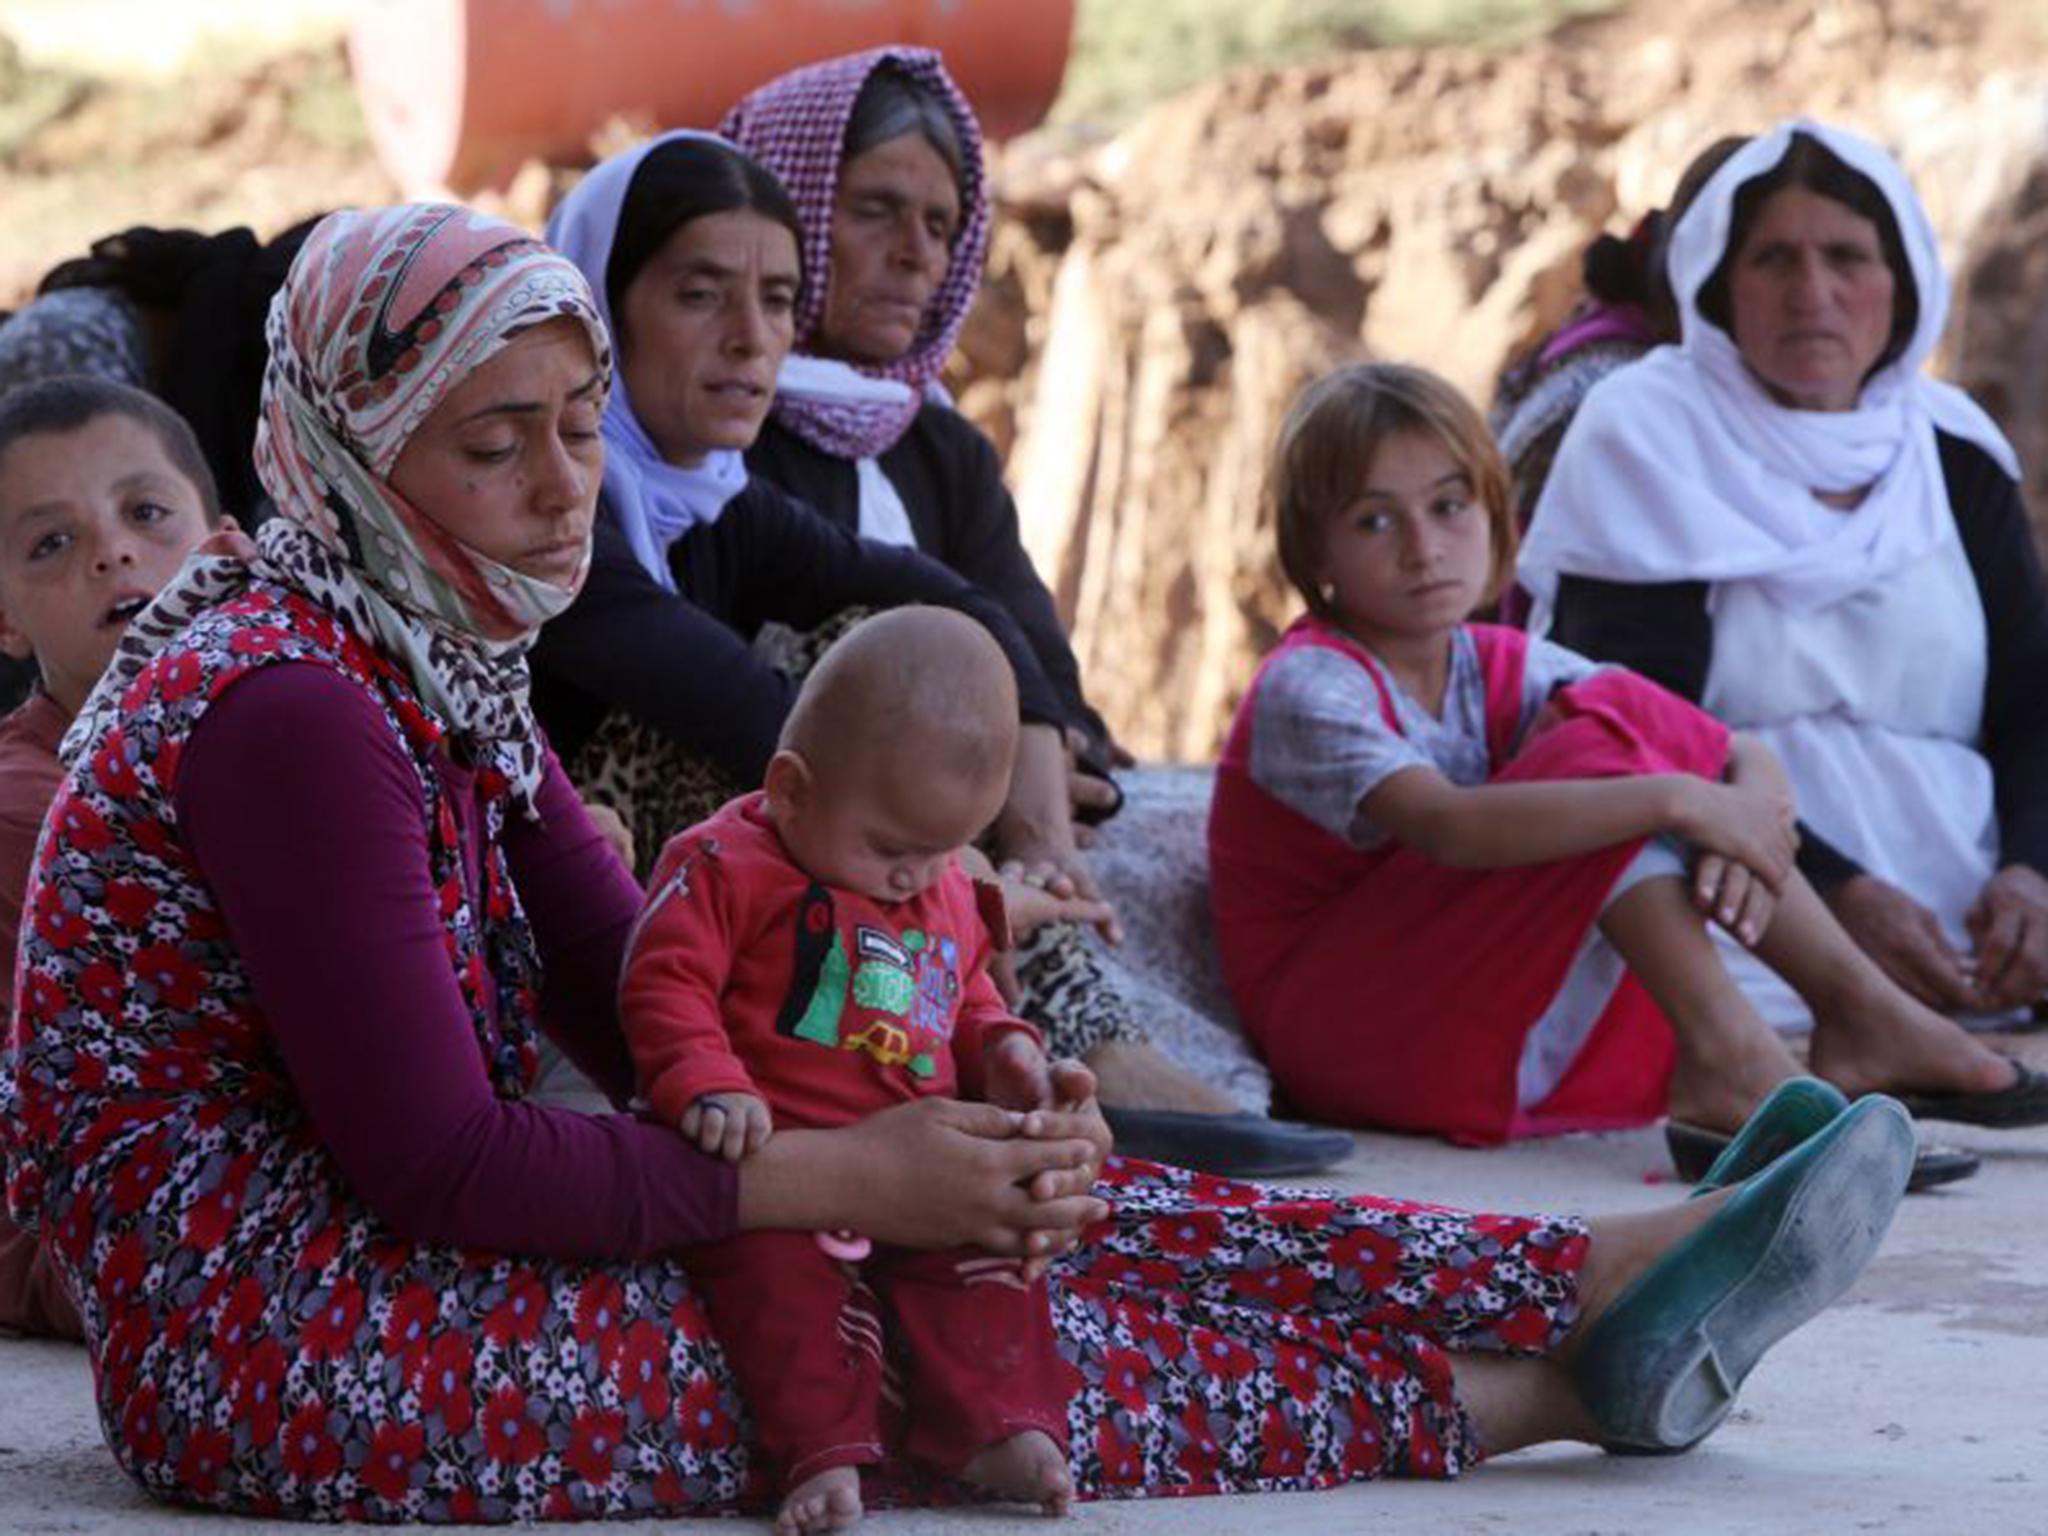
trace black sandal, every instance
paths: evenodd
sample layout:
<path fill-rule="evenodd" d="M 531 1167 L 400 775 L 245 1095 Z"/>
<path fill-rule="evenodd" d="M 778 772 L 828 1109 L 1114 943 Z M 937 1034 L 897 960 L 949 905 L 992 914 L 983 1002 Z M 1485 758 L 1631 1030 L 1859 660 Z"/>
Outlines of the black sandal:
<path fill-rule="evenodd" d="M 1664 1133 L 1673 1165 L 1682 1182 L 1698 1184 L 1733 1139 L 1728 1135 L 1683 1121 L 1667 1120 Z M 1916 1193 L 1972 1177 L 1981 1169 L 1981 1157 L 1962 1148 L 1938 1144 L 1921 1144 L 1916 1150 L 1906 1192 Z"/>
<path fill-rule="evenodd" d="M 1262 1178 L 1320 1172 L 1344 1160 L 1355 1149 L 1352 1135 L 1342 1130 L 1278 1120 L 1247 1112 L 1209 1113 L 1104 1106 L 1103 1114 L 1114 1136 L 1116 1153 L 1228 1177 Z"/>
<path fill-rule="evenodd" d="M 2005 1088 L 1971 1093 L 1894 1094 L 1916 1120 L 1927 1119 L 1999 1129 L 2014 1129 L 2048 1125 L 2048 1075 L 2015 1060 L 2016 1079 Z"/>

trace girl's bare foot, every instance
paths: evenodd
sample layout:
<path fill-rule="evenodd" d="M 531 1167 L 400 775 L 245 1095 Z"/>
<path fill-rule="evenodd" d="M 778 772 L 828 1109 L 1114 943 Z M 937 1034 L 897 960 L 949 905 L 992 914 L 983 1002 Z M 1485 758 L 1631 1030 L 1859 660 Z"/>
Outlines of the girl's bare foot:
<path fill-rule="evenodd" d="M 1688 1039 L 1682 1035 L 1668 1092 L 1667 1111 L 1671 1119 L 1730 1135 L 1741 1127 L 1758 1105 L 1781 1082 L 1800 1071 L 1797 1060 L 1768 1029 L 1745 1033 L 1731 1031 L 1715 1038 L 1720 1050 L 1711 1057 L 1691 1048 Z"/>
<path fill-rule="evenodd" d="M 1190 1074 L 1145 1042 L 1109 1041 L 1086 1056 L 1085 1064 L 1095 1073 L 1100 1102 L 1114 1107 L 1224 1114 L 1236 1112 L 1242 1107 L 1226 1094 Z"/>
<path fill-rule="evenodd" d="M 1027 1430 L 982 1450 L 963 1467 L 961 1480 L 1015 1502 L 1037 1503 L 1046 1515 L 1062 1516 L 1068 1513 L 1074 1487 L 1064 1454 L 1048 1434 L 1038 1430 Z"/>
<path fill-rule="evenodd" d="M 809 1478 L 788 1492 L 777 1514 L 774 1527 L 776 1536 L 801 1536 L 849 1530 L 860 1521 L 863 1513 L 858 1466 L 832 1467 Z"/>

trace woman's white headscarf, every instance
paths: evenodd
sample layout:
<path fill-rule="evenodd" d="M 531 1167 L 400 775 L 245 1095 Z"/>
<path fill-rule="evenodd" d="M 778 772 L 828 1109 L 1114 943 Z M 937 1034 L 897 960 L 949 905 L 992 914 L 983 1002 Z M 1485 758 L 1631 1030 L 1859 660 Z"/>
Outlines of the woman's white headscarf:
<path fill-rule="evenodd" d="M 1625 582 L 1755 580 L 1785 607 L 1812 612 L 1865 589 L 1934 549 L 1954 527 L 1936 444 L 1938 430 L 1981 445 L 2016 480 L 2018 457 L 1989 416 L 1959 389 L 1922 375 L 1948 315 L 1949 289 L 1932 226 L 1900 165 L 1870 140 L 1806 120 L 1793 120 L 1758 137 L 1731 156 L 1704 187 L 1672 232 L 1667 268 L 1682 320 L 1682 340 L 1608 376 L 1589 392 L 1563 443 L 1537 506 L 1517 574 L 1535 600 L 1534 628 L 1546 628 L 1562 574 Z M 1726 253 L 1737 190 L 1780 164 L 1797 134 L 1807 134 L 1877 185 L 1896 219 L 1918 301 L 1917 323 L 1901 354 L 1866 381 L 1855 409 L 1844 412 L 1801 411 L 1778 404 L 1742 360 L 1732 337 L 1698 310 L 1699 293 Z M 1814 492 L 1868 490 L 1854 510 L 1837 511 L 1815 500 Z"/>
<path fill-rule="evenodd" d="M 625 534 L 638 562 L 666 591 L 676 590 L 668 553 L 674 542 L 694 527 L 715 522 L 729 502 L 745 487 L 748 476 L 740 451 L 712 450 L 694 467 L 673 466 L 664 459 L 637 416 L 622 371 L 616 377 L 601 427 L 607 451 L 603 499 Z M 681 130 L 664 134 L 603 162 L 586 175 L 557 208 L 547 224 L 546 242 L 583 272 L 617 353 L 619 326 L 609 307 L 606 277 L 624 202 L 636 171 L 651 152 L 676 141 L 699 140 L 733 149 L 729 141 L 712 134 Z"/>

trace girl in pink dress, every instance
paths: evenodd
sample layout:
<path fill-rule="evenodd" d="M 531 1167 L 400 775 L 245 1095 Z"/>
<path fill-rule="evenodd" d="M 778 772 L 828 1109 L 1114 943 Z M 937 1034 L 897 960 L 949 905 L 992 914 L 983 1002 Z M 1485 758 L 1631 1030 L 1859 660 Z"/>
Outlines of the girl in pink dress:
<path fill-rule="evenodd" d="M 1222 760 L 1210 823 L 1213 906 L 1226 977 L 1251 1034 L 1297 1108 L 1324 1119 L 1425 1131 L 1468 1142 L 1641 1123 L 1666 1112 L 1710 1132 L 1728 1132 L 1797 1065 L 1725 975 L 1705 926 L 1717 922 L 1817 1001 L 1832 1048 L 1815 1054 L 1850 1093 L 1912 1080 L 1932 1021 L 1864 964 L 1794 870 L 1794 805 L 1770 752 L 1646 680 L 1504 627 L 1464 622 L 1512 572 L 1515 534 L 1505 469 L 1476 411 L 1446 382 L 1415 366 L 1361 365 L 1332 374 L 1306 391 L 1283 428 L 1275 477 L 1280 561 L 1310 608 L 1265 660 L 1240 708 Z"/>

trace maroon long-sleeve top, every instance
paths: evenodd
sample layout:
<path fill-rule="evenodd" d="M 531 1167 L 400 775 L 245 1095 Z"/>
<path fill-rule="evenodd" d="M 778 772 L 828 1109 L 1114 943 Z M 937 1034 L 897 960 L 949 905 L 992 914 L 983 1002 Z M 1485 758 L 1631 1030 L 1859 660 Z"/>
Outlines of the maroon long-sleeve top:
<path fill-rule="evenodd" d="M 597 1116 L 501 1099 L 489 1083 L 467 1007 L 449 964 L 444 924 L 431 877 L 417 772 L 386 719 L 360 686 L 318 665 L 277 663 L 239 681 L 201 717 L 183 758 L 173 799 L 183 839 L 213 890 L 306 1113 L 360 1198 L 396 1231 L 409 1237 L 548 1257 L 634 1258 L 728 1235 L 736 1228 L 737 1178 L 731 1165 L 700 1153 L 671 1129 L 627 1115 Z M 541 1024 L 618 1104 L 633 1083 L 615 1012 L 619 968 L 641 895 L 551 757 L 533 821 L 510 813 L 502 841 L 541 953 Z M 440 755 L 434 765 L 457 816 L 472 891 L 481 877 L 484 809 L 473 772 Z"/>

